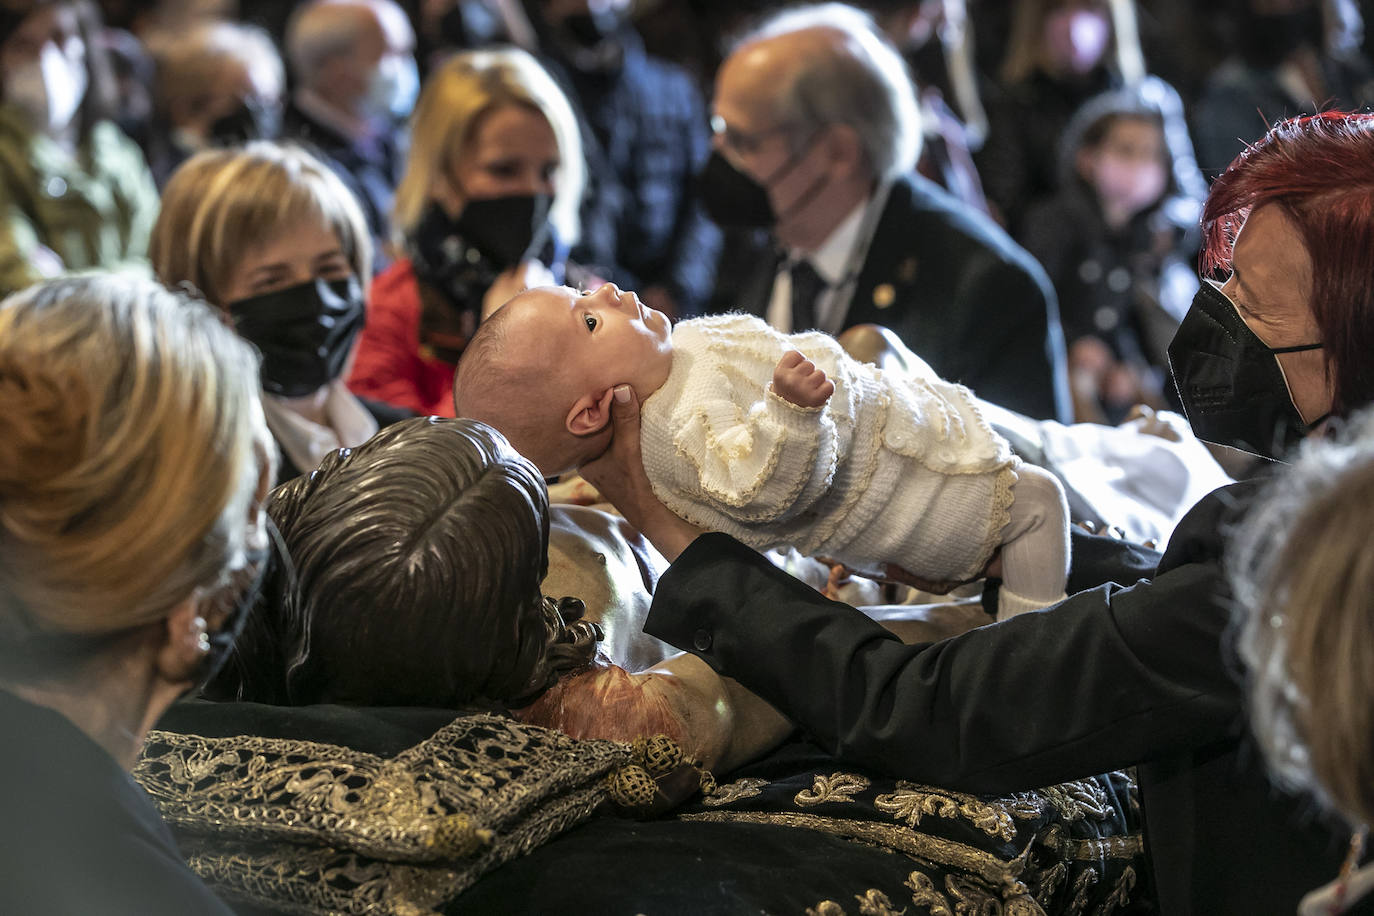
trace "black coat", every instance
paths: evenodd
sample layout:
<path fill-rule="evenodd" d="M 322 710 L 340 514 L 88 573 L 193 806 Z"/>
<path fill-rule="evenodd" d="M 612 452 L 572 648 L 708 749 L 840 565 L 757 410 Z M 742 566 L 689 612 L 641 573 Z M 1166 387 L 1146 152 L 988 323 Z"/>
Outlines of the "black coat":
<path fill-rule="evenodd" d="M 0 689 L 0 733 L 6 737 L 0 761 L 0 913 L 81 916 L 97 913 L 112 916 L 179 916 L 192 913 L 210 916 L 230 916 L 230 911 L 184 863 L 167 828 L 146 794 L 109 754 L 57 712 L 28 703 Z"/>
<path fill-rule="evenodd" d="M 980 397 L 1035 418 L 1071 422 L 1064 345 L 1053 288 L 1040 265 L 987 217 L 970 209 L 922 177 L 905 176 L 893 184 L 856 283 L 842 329 L 866 322 L 889 327 L 941 377 L 967 385 Z M 762 257 L 739 289 L 739 299 L 729 307 L 759 315 L 766 314 L 777 262 Z"/>
<path fill-rule="evenodd" d="M 697 654 L 792 717 L 833 754 L 909 779 L 975 792 L 1007 793 L 1138 764 L 1146 841 L 1163 914 L 1293 913 L 1300 895 L 1334 878 L 1344 855 L 1344 839 L 1314 824 L 1307 808 L 1281 795 L 1268 784 L 1244 727 L 1241 685 L 1224 647 L 1228 616 L 1222 560 L 1224 523 L 1254 496 L 1253 482 L 1221 489 L 1200 502 L 1179 525 L 1153 579 L 1126 588 L 1111 583 L 1074 595 L 1048 612 L 1030 613 L 935 644 L 908 647 L 859 612 L 826 599 L 725 535 L 703 535 L 682 554 L 658 585 L 645 631 Z"/>
<path fill-rule="evenodd" d="M 281 139 L 295 141 L 303 145 L 335 173 L 355 197 L 365 218 L 373 243 L 373 274 L 379 273 L 390 264 L 386 254 L 391 237 L 391 216 L 395 190 L 404 170 L 407 149 L 406 136 L 402 131 L 381 135 L 369 143 L 360 143 L 313 118 L 292 101 L 284 108 Z"/>

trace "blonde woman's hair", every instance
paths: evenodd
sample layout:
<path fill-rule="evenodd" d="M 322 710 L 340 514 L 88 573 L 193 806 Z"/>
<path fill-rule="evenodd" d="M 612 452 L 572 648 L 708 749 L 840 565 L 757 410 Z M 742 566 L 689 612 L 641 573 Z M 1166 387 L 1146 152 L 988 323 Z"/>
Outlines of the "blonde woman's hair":
<path fill-rule="evenodd" d="M 1308 789 L 1355 825 L 1374 822 L 1374 610 L 1374 551 L 1369 550 L 1369 518 L 1374 509 L 1374 413 L 1366 411 L 1336 441 L 1305 441 L 1294 465 L 1273 482 L 1235 534 L 1228 564 L 1240 622 L 1239 651 L 1247 669 L 1251 726 L 1277 780 L 1291 788 Z"/>
<path fill-rule="evenodd" d="M 399 244 L 415 230 L 432 198 L 431 192 L 438 178 L 449 177 L 449 166 L 457 159 L 468 154 L 480 119 L 494 109 L 514 105 L 526 106 L 542 114 L 553 131 L 561 159 L 553 181 L 556 190 L 549 218 L 564 242 L 575 242 L 580 232 L 578 213 L 585 183 L 585 168 L 579 130 L 569 101 L 553 80 L 531 55 L 515 48 L 458 53 L 430 75 L 419 98 L 411 124 L 410 150 L 404 175 L 396 191 L 393 224 Z"/>
<path fill-rule="evenodd" d="M 223 297 L 227 283 L 247 251 L 290 231 L 303 220 L 312 219 L 334 232 L 360 283 L 368 281 L 371 268 L 371 241 L 362 212 L 352 195 L 332 171 L 308 152 L 293 145 L 259 141 L 241 148 L 199 152 L 176 170 L 163 191 L 160 213 L 150 240 L 150 258 L 155 273 L 168 286 L 190 285 L 216 306 L 227 307 Z"/>
<path fill-rule="evenodd" d="M 69 640 L 97 648 L 118 633 L 158 621 L 198 589 L 215 587 L 247 562 L 252 502 L 270 443 L 259 404 L 258 359 L 211 308 L 148 280 L 95 275 L 50 281 L 15 294 L 0 303 L 0 414 L 6 421 L 0 440 L 0 679 L 25 680 L 53 675 L 42 667 L 43 648 Z"/>

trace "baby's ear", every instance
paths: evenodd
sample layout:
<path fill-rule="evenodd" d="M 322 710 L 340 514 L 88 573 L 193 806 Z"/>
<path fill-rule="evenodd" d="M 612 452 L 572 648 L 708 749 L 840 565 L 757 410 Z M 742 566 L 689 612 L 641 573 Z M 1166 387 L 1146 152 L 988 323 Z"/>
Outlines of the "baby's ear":
<path fill-rule="evenodd" d="M 569 432 L 578 437 L 593 435 L 605 429 L 610 421 L 610 410 L 613 397 L 613 388 L 608 388 L 603 392 L 586 394 L 577 400 L 567 416 L 566 427 Z"/>

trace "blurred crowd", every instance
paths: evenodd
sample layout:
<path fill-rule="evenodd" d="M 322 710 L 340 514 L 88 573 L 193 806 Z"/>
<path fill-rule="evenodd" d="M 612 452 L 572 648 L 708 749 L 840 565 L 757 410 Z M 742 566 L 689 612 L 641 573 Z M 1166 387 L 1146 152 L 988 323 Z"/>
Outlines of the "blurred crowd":
<path fill-rule="evenodd" d="M 673 317 L 751 309 L 785 330 L 811 325 L 835 334 L 861 321 L 885 325 L 940 373 L 992 400 L 1037 418 L 1118 423 L 1134 405 L 1178 406 L 1164 351 L 1197 288 L 1198 214 L 1210 180 L 1275 120 L 1327 108 L 1355 109 L 1374 100 L 1374 74 L 1363 48 L 1363 6 L 1354 0 L 1230 0 L 1205 6 L 1176 0 L 870 1 L 870 27 L 904 58 L 917 109 L 897 108 L 898 131 L 866 166 L 871 221 L 821 177 L 778 209 L 812 152 L 790 137 L 791 159 L 768 175 L 741 165 L 764 136 L 739 131 L 740 103 L 797 107 L 749 88 L 720 68 L 734 41 L 781 5 L 751 0 L 316 0 L 304 3 L 7 0 L 0 15 L 0 169 L 5 211 L 0 230 L 0 293 L 73 269 L 145 269 L 161 191 L 195 153 L 262 140 L 296 143 L 340 180 L 360 209 L 372 255 L 358 283 L 368 316 L 355 355 L 333 367 L 352 393 L 407 412 L 451 414 L 451 372 L 477 322 L 521 287 L 554 281 L 582 287 L 610 280 Z M 949 276 L 921 262 L 934 252 L 899 235 L 931 231 L 890 222 L 897 207 L 939 208 L 944 225 L 970 226 L 967 250 L 940 255 Z M 973 284 L 970 257 L 1008 245 L 1019 272 Z M 823 112 L 778 112 L 764 133 L 825 121 Z M 313 419 L 338 434 L 342 424 L 319 400 Z M 921 135 L 913 170 L 901 131 Z M 159 271 L 164 282 L 204 283 Z M 769 206 L 749 207 L 761 188 Z"/>

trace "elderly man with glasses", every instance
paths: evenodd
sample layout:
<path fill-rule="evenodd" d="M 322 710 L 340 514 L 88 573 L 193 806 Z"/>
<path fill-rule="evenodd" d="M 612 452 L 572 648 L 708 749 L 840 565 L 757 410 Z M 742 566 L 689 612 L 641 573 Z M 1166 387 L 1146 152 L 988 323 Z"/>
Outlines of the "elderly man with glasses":
<path fill-rule="evenodd" d="M 725 228 L 767 230 L 779 257 L 754 260 L 742 274 L 722 279 L 734 292 L 715 299 L 722 307 L 752 311 L 783 331 L 817 328 L 835 334 L 859 324 L 886 325 L 943 377 L 968 385 L 981 397 L 1036 418 L 1068 420 L 1070 412 L 1062 337 L 1053 290 L 1040 266 L 996 225 L 913 173 L 920 144 L 920 114 L 903 61 L 860 11 L 837 3 L 786 11 L 769 20 L 730 54 L 718 72 L 713 107 L 714 152 L 701 176 L 700 194 L 709 215 Z"/>

